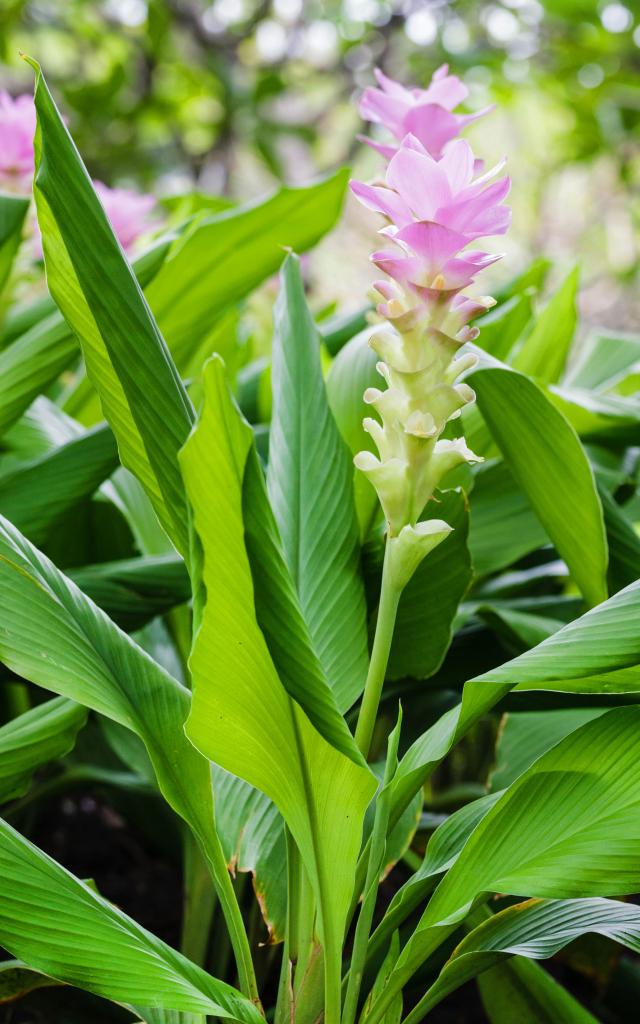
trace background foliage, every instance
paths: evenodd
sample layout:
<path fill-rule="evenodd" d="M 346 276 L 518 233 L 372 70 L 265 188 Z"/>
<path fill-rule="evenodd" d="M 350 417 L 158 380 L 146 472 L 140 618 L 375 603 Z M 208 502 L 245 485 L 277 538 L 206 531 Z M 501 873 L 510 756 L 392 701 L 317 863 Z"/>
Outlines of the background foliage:
<path fill-rule="evenodd" d="M 195 185 L 206 191 L 245 199 L 269 188 L 275 178 L 295 183 L 355 158 L 364 177 L 379 165 L 354 139 L 360 125 L 353 94 L 370 81 L 375 63 L 401 79 L 424 84 L 439 62 L 450 61 L 471 89 L 471 109 L 497 101 L 499 111 L 469 134 L 489 160 L 507 153 L 518 188 L 513 196 L 514 225 L 506 244 L 513 263 L 524 267 L 532 254 L 571 263 L 579 249 L 583 263 L 582 308 L 588 320 L 620 329 L 640 324 L 637 294 L 640 163 L 640 22 L 632 4 L 592 0 L 438 0 L 432 3 L 391 0 L 214 0 L 4 0 L 0 7 L 0 85 L 13 92 L 31 88 L 29 73 L 17 56 L 19 49 L 37 55 L 69 120 L 69 126 L 92 175 L 110 184 L 135 183 L 166 195 Z M 314 259 L 310 272 L 318 283 L 319 301 L 339 299 L 352 305 L 366 270 L 371 221 L 350 207 L 346 222 Z M 352 259 L 339 276 L 327 271 L 348 240 Z"/>

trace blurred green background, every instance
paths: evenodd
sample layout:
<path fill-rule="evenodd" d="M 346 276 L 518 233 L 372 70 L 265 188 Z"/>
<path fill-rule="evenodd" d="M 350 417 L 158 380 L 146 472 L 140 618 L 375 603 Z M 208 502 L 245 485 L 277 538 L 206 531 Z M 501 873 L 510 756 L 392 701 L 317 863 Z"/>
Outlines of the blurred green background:
<path fill-rule="evenodd" d="M 446 60 L 470 87 L 469 110 L 495 102 L 498 109 L 467 133 L 479 154 L 490 161 L 506 154 L 512 179 L 513 230 L 499 246 L 509 257 L 497 266 L 488 286 L 516 273 L 536 256 L 550 256 L 560 273 L 578 259 L 582 266 L 582 311 L 585 321 L 624 330 L 640 327 L 639 273 L 640 169 L 640 8 L 636 3 L 584 0 L 505 0 L 501 2 L 395 2 L 391 0 L 269 0 L 0 0 L 0 86 L 14 94 L 31 89 L 31 73 L 18 56 L 21 49 L 40 59 L 92 175 L 112 184 L 131 184 L 164 195 L 197 189 L 246 201 L 272 188 L 279 179 L 296 184 L 347 161 L 361 177 L 375 174 L 379 159 L 358 142 L 357 96 L 377 64 L 405 83 L 425 84 L 436 67 Z M 319 303 L 336 301 L 346 309 L 359 306 L 371 275 L 367 260 L 377 223 L 349 200 L 343 224 L 312 257 L 308 270 Z"/>

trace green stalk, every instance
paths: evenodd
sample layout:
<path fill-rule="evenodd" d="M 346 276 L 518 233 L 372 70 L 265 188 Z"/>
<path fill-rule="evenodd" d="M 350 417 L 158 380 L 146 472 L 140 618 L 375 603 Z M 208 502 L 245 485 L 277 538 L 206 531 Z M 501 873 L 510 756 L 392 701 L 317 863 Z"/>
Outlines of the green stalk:
<path fill-rule="evenodd" d="M 379 606 L 374 641 L 369 668 L 355 734 L 355 740 L 364 757 L 368 757 L 370 749 L 390 653 L 398 605 L 402 590 L 393 579 L 392 566 L 392 547 L 387 538 L 383 567 Z"/>
<path fill-rule="evenodd" d="M 386 847 L 386 840 L 390 801 L 390 785 L 397 766 L 397 753 L 400 733 L 401 717 L 400 712 L 397 724 L 388 740 L 385 770 L 382 786 L 376 804 L 371 847 L 368 864 L 364 898 L 357 923 L 343 1012 L 342 1024 L 355 1024 L 358 1002 L 367 955 L 367 949 L 377 897 L 379 880 L 382 869 Z"/>

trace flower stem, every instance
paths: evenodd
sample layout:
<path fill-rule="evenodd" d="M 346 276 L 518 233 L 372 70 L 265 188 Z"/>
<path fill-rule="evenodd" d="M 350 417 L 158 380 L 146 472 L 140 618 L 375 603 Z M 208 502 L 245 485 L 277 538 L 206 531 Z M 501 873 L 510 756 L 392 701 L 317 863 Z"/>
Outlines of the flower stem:
<path fill-rule="evenodd" d="M 391 562 L 393 549 L 387 538 L 382 575 L 380 599 L 373 646 L 366 683 L 356 729 L 355 740 L 364 757 L 368 757 L 370 749 L 390 653 L 398 605 L 402 590 L 393 579 Z"/>
<path fill-rule="evenodd" d="M 360 913 L 355 932 L 352 955 L 343 1009 L 342 1024 L 355 1024 L 358 1003 L 367 956 L 367 948 L 377 899 L 379 882 L 383 867 L 385 853 L 390 800 L 390 785 L 397 766 L 397 755 L 401 718 L 400 713 L 397 725 L 391 734 L 388 744 L 384 778 L 377 799 L 365 888 Z"/>

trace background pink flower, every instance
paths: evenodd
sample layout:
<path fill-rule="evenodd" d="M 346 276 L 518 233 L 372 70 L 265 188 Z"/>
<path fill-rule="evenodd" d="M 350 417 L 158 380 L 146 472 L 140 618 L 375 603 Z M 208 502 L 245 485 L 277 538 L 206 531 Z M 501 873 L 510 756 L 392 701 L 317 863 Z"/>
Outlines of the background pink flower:
<path fill-rule="evenodd" d="M 116 236 L 125 251 L 130 252 L 140 236 L 154 229 L 158 222 L 151 216 L 156 204 L 155 198 L 151 195 L 139 193 L 129 189 L 111 188 L 99 181 L 94 181 L 94 188 L 102 204 Z"/>
<path fill-rule="evenodd" d="M 36 115 L 32 96 L 25 94 L 13 99 L 7 92 L 0 92 L 0 188 L 10 191 L 25 193 L 30 192 L 34 165 L 33 139 L 36 123 Z"/>

